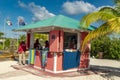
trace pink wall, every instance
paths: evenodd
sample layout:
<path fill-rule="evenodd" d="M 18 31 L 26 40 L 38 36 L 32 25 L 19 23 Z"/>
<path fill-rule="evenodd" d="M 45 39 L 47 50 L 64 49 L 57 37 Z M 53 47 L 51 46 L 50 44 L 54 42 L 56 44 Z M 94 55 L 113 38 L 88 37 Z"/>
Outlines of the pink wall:
<path fill-rule="evenodd" d="M 59 53 L 57 55 L 57 71 L 59 71 L 63 70 L 62 67 L 63 62 L 62 64 L 63 57 L 63 54 Z"/>
<path fill-rule="evenodd" d="M 41 69 L 41 55 L 40 51 L 36 51 L 35 61 L 34 66 L 40 67 Z"/>
<path fill-rule="evenodd" d="M 63 36 L 64 32 L 59 30 L 53 30 L 51 31 L 50 32 L 50 47 L 49 51 L 52 52 L 63 52 Z"/>
<path fill-rule="evenodd" d="M 50 39 L 49 43 L 50 41 L 50 46 L 49 51 L 52 52 L 58 52 L 59 50 L 59 43 L 58 45 L 59 41 L 59 31 L 57 30 L 53 30 L 51 31 L 50 32 Z"/>
<path fill-rule="evenodd" d="M 47 58 L 47 64 L 45 68 L 46 69 L 53 71 L 54 64 L 54 60 L 53 53 L 52 55 L 49 51 Z M 42 68 L 41 63 L 41 53 L 38 51 L 36 51 L 35 61 L 34 66 Z"/>
<path fill-rule="evenodd" d="M 49 51 L 47 58 L 47 64 L 46 69 L 51 70 L 53 71 L 54 63 L 54 54 L 51 54 Z"/>
<path fill-rule="evenodd" d="M 59 35 L 60 33 L 59 38 L 59 52 L 63 52 L 63 48 L 64 44 L 63 45 L 64 39 L 64 32 L 63 31 L 59 31 Z"/>
<path fill-rule="evenodd" d="M 30 33 L 27 33 L 27 38 L 26 43 L 28 50 L 30 47 Z"/>
<path fill-rule="evenodd" d="M 57 53 L 57 70 L 62 70 L 62 54 L 59 54 L 63 52 L 63 44 L 64 32 L 61 30 L 53 30 L 51 31 L 50 32 L 50 47 L 49 51 L 52 53 L 53 52 Z M 49 55 L 52 57 L 48 58 L 49 63 L 48 61 L 48 65 L 47 68 L 52 69 L 53 69 L 54 63 L 53 62 L 54 58 L 53 60 L 53 55 Z M 52 65 L 52 63 L 53 63 L 53 64 Z"/>
<path fill-rule="evenodd" d="M 85 52 L 83 53 L 81 53 L 80 62 L 80 68 L 88 68 L 89 64 L 89 55 L 90 55 L 89 51 L 89 47 L 87 45 L 85 48 Z M 81 45 L 83 41 L 86 36 L 87 36 L 88 32 L 81 32 L 81 36 L 80 39 L 81 43 L 80 43 Z"/>

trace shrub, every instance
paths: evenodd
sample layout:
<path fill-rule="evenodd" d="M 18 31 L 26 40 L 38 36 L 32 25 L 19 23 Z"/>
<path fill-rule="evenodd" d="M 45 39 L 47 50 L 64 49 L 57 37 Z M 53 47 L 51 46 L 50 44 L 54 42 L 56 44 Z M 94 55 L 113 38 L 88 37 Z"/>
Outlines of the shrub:
<path fill-rule="evenodd" d="M 91 56 L 93 56 L 98 57 L 97 53 L 99 52 L 103 52 L 103 58 L 108 59 L 120 59 L 120 39 L 118 38 L 112 38 L 105 36 L 104 37 L 100 37 L 96 39 L 94 39 L 91 43 Z"/>

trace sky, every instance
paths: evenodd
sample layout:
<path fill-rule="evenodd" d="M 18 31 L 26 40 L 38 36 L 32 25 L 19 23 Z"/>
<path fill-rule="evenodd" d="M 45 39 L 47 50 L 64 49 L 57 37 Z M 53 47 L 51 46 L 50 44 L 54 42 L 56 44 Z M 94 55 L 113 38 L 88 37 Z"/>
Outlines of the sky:
<path fill-rule="evenodd" d="M 0 0 L 0 32 L 5 32 L 5 37 L 8 37 L 13 38 L 17 36 L 18 36 L 17 33 L 12 31 L 13 29 L 17 29 L 19 27 L 24 27 L 22 26 L 18 26 L 18 20 L 22 19 L 26 24 L 27 25 L 40 20 L 47 19 L 47 18 L 61 14 L 65 16 L 70 17 L 72 18 L 80 21 L 82 18 L 82 17 L 91 12 L 99 10 L 101 7 L 108 6 L 113 7 L 114 5 L 112 1 L 113 0 Z M 8 19 L 12 22 L 12 26 L 9 26 L 5 24 Z"/>

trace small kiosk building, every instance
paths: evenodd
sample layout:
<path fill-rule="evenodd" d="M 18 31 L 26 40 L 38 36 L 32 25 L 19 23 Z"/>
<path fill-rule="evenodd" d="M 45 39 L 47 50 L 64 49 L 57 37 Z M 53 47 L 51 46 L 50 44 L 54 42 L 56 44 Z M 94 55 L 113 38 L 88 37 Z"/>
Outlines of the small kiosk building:
<path fill-rule="evenodd" d="M 46 71 L 54 73 L 59 73 L 63 72 L 74 71 L 78 69 L 85 69 L 89 68 L 89 54 L 90 56 L 89 49 L 90 47 L 88 43 L 87 47 L 89 48 L 86 48 L 85 53 L 81 53 L 80 50 L 81 45 L 85 37 L 88 33 L 90 30 L 94 30 L 94 29 L 93 25 L 86 29 L 81 28 L 80 23 L 80 22 L 71 18 L 62 15 L 58 15 L 44 20 L 39 21 L 35 23 L 21 27 L 15 31 L 23 31 L 27 33 L 27 46 L 29 49 L 33 49 L 34 41 L 34 34 L 37 33 L 44 33 L 49 34 L 49 51 L 47 57 L 47 64 L 45 68 L 45 72 Z M 40 51 L 36 51 L 35 54 L 34 67 L 40 69 L 41 69 L 41 53 Z"/>

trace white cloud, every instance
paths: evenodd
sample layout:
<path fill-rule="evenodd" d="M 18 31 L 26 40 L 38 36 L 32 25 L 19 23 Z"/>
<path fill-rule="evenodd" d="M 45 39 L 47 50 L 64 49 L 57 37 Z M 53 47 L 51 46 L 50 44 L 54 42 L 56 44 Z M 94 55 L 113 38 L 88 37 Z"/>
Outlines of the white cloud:
<path fill-rule="evenodd" d="M 78 1 L 70 2 L 68 1 L 66 2 L 62 5 L 63 11 L 67 13 L 68 14 L 73 15 L 83 13 L 88 13 L 96 10 L 96 7 L 93 5 L 87 2 L 82 1 Z"/>
<path fill-rule="evenodd" d="M 20 1 L 18 1 L 19 6 L 20 6 L 24 8 L 28 8 L 26 7 L 28 6 Z"/>
<path fill-rule="evenodd" d="M 32 18 L 34 21 L 41 20 L 54 16 L 56 16 L 54 14 L 49 12 L 45 7 L 40 7 L 42 6 L 37 5 L 33 2 L 32 2 L 27 5 L 24 3 L 19 1 L 18 4 L 19 2 L 19 6 L 22 6 L 20 7 L 25 8 L 32 12 L 33 16 L 33 18 Z"/>

